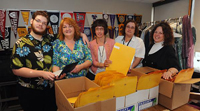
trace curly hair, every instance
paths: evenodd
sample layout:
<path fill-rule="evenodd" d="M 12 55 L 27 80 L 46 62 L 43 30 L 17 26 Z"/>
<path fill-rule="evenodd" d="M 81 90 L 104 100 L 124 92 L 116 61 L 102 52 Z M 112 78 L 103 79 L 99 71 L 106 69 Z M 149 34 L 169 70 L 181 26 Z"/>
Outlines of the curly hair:
<path fill-rule="evenodd" d="M 172 45 L 174 42 L 174 37 L 173 32 L 170 26 L 167 22 L 161 22 L 158 24 L 156 24 L 150 34 L 150 44 L 153 44 L 154 42 L 153 36 L 155 31 L 158 27 L 162 27 L 164 37 L 164 41 L 163 45 L 165 46 L 168 45 Z"/>
<path fill-rule="evenodd" d="M 99 19 L 95 20 L 91 26 L 92 30 L 92 32 L 94 35 L 95 36 L 96 36 L 95 29 L 97 26 L 102 26 L 104 29 L 104 35 L 106 35 L 108 31 L 108 26 L 106 20 L 102 19 Z"/>
<path fill-rule="evenodd" d="M 62 19 L 60 23 L 59 30 L 59 40 L 62 40 L 60 41 L 64 40 L 63 27 L 64 23 L 66 23 L 73 26 L 75 31 L 74 36 L 74 40 L 76 41 L 80 39 L 80 28 L 74 19 L 66 17 Z"/>
<path fill-rule="evenodd" d="M 47 20 L 47 24 L 48 24 L 50 20 L 49 17 L 48 13 L 45 11 L 37 11 L 33 13 L 32 17 L 33 21 L 36 17 L 38 15 L 44 16 Z"/>
<path fill-rule="evenodd" d="M 131 22 L 135 24 L 135 31 L 134 35 L 137 36 L 139 36 L 139 31 L 138 26 L 136 21 L 132 20 L 127 20 L 124 25 L 124 26 L 122 30 L 122 35 L 126 36 L 125 35 L 125 30 L 128 23 Z"/>

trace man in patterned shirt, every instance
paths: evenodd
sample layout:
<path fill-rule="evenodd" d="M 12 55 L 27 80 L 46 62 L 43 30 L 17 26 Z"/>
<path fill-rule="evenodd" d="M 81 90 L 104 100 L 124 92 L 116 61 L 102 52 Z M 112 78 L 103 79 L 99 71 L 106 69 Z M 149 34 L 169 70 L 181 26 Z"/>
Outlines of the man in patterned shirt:
<path fill-rule="evenodd" d="M 52 58 L 53 54 L 52 43 L 54 37 L 48 34 L 46 34 L 46 29 L 49 22 L 49 17 L 46 11 L 37 11 L 32 15 L 32 19 L 30 20 L 31 26 L 31 32 L 24 37 L 18 39 L 13 48 L 11 59 L 11 67 L 14 74 L 18 76 L 18 92 L 20 103 L 24 111 L 56 111 L 57 109 L 55 101 L 55 94 L 54 87 L 53 83 L 55 76 L 52 72 Z"/>

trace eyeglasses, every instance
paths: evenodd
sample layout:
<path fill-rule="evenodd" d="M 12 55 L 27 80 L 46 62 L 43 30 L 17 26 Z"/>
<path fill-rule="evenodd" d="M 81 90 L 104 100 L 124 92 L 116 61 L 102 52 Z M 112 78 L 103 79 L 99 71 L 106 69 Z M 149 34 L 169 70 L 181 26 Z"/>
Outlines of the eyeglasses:
<path fill-rule="evenodd" d="M 128 25 L 127 24 L 126 28 L 133 29 L 134 29 L 136 28 L 132 26 L 132 27 Z"/>
<path fill-rule="evenodd" d="M 102 27 L 96 27 L 95 30 L 98 31 L 104 31 L 104 28 Z"/>
<path fill-rule="evenodd" d="M 47 22 L 42 22 L 42 21 L 38 19 L 33 19 L 38 23 L 42 23 L 42 25 L 47 25 Z"/>

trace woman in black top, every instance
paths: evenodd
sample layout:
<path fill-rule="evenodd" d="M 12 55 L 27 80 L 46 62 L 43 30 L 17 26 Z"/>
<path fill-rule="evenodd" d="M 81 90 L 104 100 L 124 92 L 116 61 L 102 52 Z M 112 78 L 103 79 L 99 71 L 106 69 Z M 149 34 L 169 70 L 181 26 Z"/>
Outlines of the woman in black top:
<path fill-rule="evenodd" d="M 172 78 L 172 76 L 176 74 L 180 68 L 177 57 L 176 57 L 174 48 L 173 47 L 174 39 L 173 32 L 171 28 L 167 22 L 161 22 L 155 26 L 151 32 L 150 37 L 150 45 L 148 49 L 146 51 L 145 57 L 143 60 L 143 66 L 147 66 L 155 68 L 162 70 L 164 69 L 168 69 L 167 72 L 163 73 L 163 78 L 166 79 Z"/>

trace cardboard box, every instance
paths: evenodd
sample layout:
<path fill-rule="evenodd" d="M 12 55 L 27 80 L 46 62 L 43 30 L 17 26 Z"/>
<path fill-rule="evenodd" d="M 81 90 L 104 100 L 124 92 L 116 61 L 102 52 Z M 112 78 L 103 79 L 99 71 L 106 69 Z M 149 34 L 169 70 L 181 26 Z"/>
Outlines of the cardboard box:
<path fill-rule="evenodd" d="M 78 96 L 80 93 L 86 91 L 90 88 L 95 87 L 99 87 L 99 86 L 85 77 L 79 77 L 75 78 L 67 79 L 56 81 L 55 82 L 56 103 L 59 111 L 115 111 L 116 109 L 116 100 L 115 98 L 107 100 L 94 103 L 89 104 L 82 107 L 74 108 L 73 107 L 69 101 L 68 102 L 67 98 L 74 97 Z M 68 87 L 69 86 L 71 87 Z"/>
<path fill-rule="evenodd" d="M 125 97 L 124 107 L 118 107 L 117 106 L 119 106 L 119 104 L 116 104 L 116 110 L 117 109 L 116 111 L 140 111 L 148 108 L 158 104 L 158 94 L 159 86 L 155 86 L 157 87 L 150 88 L 152 89 L 140 90 L 134 93 L 130 94 L 126 96 Z M 119 98 L 116 98 L 116 103 L 117 103 L 118 100 L 121 100 L 119 99 L 117 99 L 122 97 L 117 97 Z M 120 106 L 123 104 L 121 102 Z"/>
<path fill-rule="evenodd" d="M 158 98 L 159 86 L 154 87 L 149 89 L 140 90 L 137 90 L 137 92 L 130 94 L 125 96 L 125 101 L 124 105 L 125 104 L 124 108 L 120 108 L 116 107 L 117 111 L 127 111 L 131 109 L 131 111 L 139 111 L 153 106 L 158 104 Z M 131 74 L 127 75 L 130 76 L 137 76 L 139 80 L 142 75 L 145 75 L 145 73 L 138 72 L 138 71 L 133 70 L 132 69 Z M 151 82 L 151 80 L 148 81 Z"/>
<path fill-rule="evenodd" d="M 191 79 L 183 81 L 176 83 L 175 83 L 165 80 L 162 79 L 160 82 L 159 87 L 159 101 L 158 99 L 159 104 L 160 104 L 172 110 L 181 106 L 187 103 L 188 103 L 190 91 L 191 85 L 192 84 L 196 82 L 200 81 L 200 79 L 193 79 L 189 78 Z M 153 68 L 147 67 L 140 67 L 142 68 L 137 68 L 133 70 L 144 73 L 147 73 L 152 72 L 158 70 Z"/>

